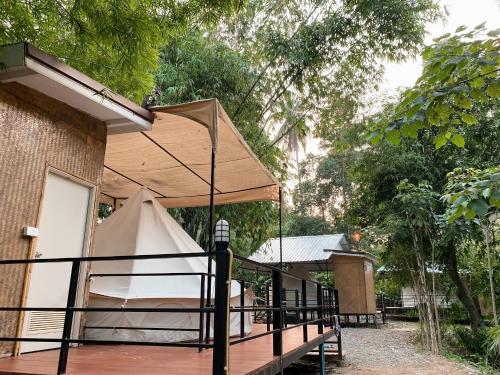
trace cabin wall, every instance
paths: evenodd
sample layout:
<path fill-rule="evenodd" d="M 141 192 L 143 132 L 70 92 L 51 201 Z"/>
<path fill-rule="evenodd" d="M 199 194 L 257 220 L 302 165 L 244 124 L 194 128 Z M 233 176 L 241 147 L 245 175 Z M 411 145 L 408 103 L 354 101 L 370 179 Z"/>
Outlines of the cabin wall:
<path fill-rule="evenodd" d="M 365 284 L 366 302 L 366 309 L 367 313 L 371 313 L 375 314 L 377 310 L 376 303 L 376 298 L 375 293 L 373 263 L 370 261 L 365 259 L 364 262 Z"/>
<path fill-rule="evenodd" d="M 410 308 L 418 306 L 419 296 L 411 286 L 406 287 L 401 288 L 401 303 L 402 307 Z M 449 298 L 441 285 L 437 285 L 436 292 L 436 298 L 437 306 L 443 308 L 452 307 L 450 306 L 458 300 L 454 297 Z"/>
<path fill-rule="evenodd" d="M 337 255 L 332 257 L 333 261 L 333 271 L 335 286 L 339 290 L 340 310 L 340 314 L 376 314 L 375 297 L 373 275 L 373 266 L 371 262 L 362 257 L 344 256 Z M 365 262 L 369 263 L 372 267 L 365 267 Z"/>
<path fill-rule="evenodd" d="M 97 187 L 97 193 L 101 183 L 106 142 L 106 127 L 104 123 L 40 93 L 16 83 L 0 83 L 0 190 L 2 199 L 0 199 L 0 259 L 23 259 L 30 258 L 34 248 L 32 239 L 22 236 L 22 228 L 26 226 L 37 226 L 38 216 L 46 171 L 49 166 L 86 181 Z M 27 266 L 19 265 L 0 265 L 0 306 L 21 306 Z M 0 336 L 16 336 L 19 316 L 17 312 L 0 312 Z M 14 344 L 0 341 L 0 356 L 13 352 Z M 94 211 L 94 223 L 97 213 L 97 204 Z"/>

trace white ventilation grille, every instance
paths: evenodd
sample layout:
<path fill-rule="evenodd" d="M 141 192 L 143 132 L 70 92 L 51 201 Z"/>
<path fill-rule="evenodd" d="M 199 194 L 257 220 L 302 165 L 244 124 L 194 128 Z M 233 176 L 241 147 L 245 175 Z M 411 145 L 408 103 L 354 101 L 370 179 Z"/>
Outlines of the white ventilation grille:
<path fill-rule="evenodd" d="M 28 333 L 37 333 L 51 331 L 62 331 L 64 326 L 65 312 L 48 312 L 34 311 L 29 313 Z"/>

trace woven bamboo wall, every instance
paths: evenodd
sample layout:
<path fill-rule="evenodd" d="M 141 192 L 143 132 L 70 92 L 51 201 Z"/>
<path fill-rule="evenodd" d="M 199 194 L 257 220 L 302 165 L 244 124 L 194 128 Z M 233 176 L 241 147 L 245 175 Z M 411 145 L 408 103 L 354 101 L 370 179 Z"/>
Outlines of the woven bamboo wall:
<path fill-rule="evenodd" d="M 101 182 L 106 140 L 106 128 L 103 123 L 62 103 L 16 83 L 0 84 L 0 259 L 23 259 L 29 255 L 30 239 L 22 236 L 22 227 L 27 226 L 36 226 L 45 173 L 48 165 L 93 183 L 99 188 Z M 0 306 L 20 306 L 25 273 L 25 266 L 0 266 Z M 11 312 L 0 312 L 0 336 L 15 336 L 18 322 L 18 314 Z M 13 344 L 2 342 L 0 346 L 0 355 L 12 352 Z"/>

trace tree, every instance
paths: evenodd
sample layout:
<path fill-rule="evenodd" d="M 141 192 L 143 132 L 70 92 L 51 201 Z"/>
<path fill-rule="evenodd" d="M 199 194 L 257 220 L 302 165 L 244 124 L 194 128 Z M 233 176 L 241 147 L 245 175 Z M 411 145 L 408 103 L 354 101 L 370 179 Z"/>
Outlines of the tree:
<path fill-rule="evenodd" d="M 285 216 L 284 235 L 287 236 L 308 236 L 330 234 L 334 233 L 335 230 L 329 222 L 320 217 L 311 215 L 296 213 L 298 212 L 290 212 Z"/>
<path fill-rule="evenodd" d="M 491 100 L 477 106 L 471 113 L 478 119 L 478 125 L 462 128 L 464 138 L 468 140 L 464 148 L 459 148 L 449 143 L 437 151 L 433 141 L 435 133 L 432 129 L 423 129 L 416 139 L 402 138 L 399 146 L 386 141 L 363 147 L 353 139 L 349 141 L 354 147 L 354 156 L 348 166 L 348 172 L 353 188 L 353 196 L 349 205 L 347 215 L 349 225 L 362 229 L 368 233 L 372 243 L 380 243 L 386 250 L 379 255 L 388 267 L 409 273 L 413 264 L 406 265 L 399 260 L 408 259 L 408 247 L 412 246 L 411 235 L 404 230 L 404 218 L 399 213 L 401 208 L 394 199 L 398 192 L 396 186 L 405 179 L 415 185 L 424 180 L 430 183 L 434 191 L 441 195 L 445 193 L 445 184 L 447 180 L 447 173 L 458 167 L 467 168 L 471 167 L 484 169 L 497 165 L 500 151 L 500 119 L 498 115 L 499 107 L 496 100 Z M 436 263 L 443 265 L 457 295 L 469 315 L 472 328 L 476 330 L 483 325 L 481 314 L 474 300 L 477 295 L 482 293 L 478 288 L 471 289 L 460 270 L 467 270 L 477 276 L 480 268 L 471 268 L 469 264 L 477 252 L 477 239 L 480 235 L 479 226 L 476 228 L 460 221 L 450 224 L 440 218 L 436 224 L 435 234 L 429 244 L 429 248 L 435 245 Z M 386 103 L 381 113 L 375 115 L 382 118 L 392 111 L 390 103 Z M 445 208 L 443 204 L 439 203 L 436 213 L 443 213 Z M 358 128 L 358 123 L 350 122 L 345 127 Z M 479 265 L 483 258 L 477 258 Z"/>
<path fill-rule="evenodd" d="M 471 169 L 464 171 L 458 168 L 448 174 L 448 180 L 445 187 L 447 194 L 443 195 L 443 200 L 450 205 L 446 215 L 449 223 L 452 223 L 460 217 L 463 216 L 467 222 L 472 221 L 480 225 L 486 249 L 486 254 L 488 274 L 494 321 L 496 327 L 498 324 L 498 320 L 496 306 L 496 294 L 493 273 L 492 255 L 491 247 L 494 246 L 492 238 L 493 228 L 498 228 L 498 222 L 500 210 L 500 167 L 494 167 L 483 170 Z M 493 255 L 497 255 L 495 250 Z"/>
<path fill-rule="evenodd" d="M 159 68 L 155 76 L 157 96 L 153 99 L 157 105 L 173 104 L 214 97 L 218 98 L 228 112 L 234 111 L 244 94 L 244 89 L 255 79 L 256 73 L 244 57 L 230 49 L 226 44 L 205 36 L 200 32 L 194 31 L 171 39 L 169 43 L 161 48 Z M 220 206 L 216 207 L 216 215 L 229 221 L 231 225 L 233 250 L 240 255 L 248 255 L 259 247 L 268 238 L 272 235 L 277 218 L 277 210 L 275 205 L 269 202 L 250 203 Z M 172 209 L 174 215 L 184 228 L 201 246 L 206 248 L 208 244 L 208 210 L 204 208 Z M 253 94 L 238 118 L 234 123 L 247 141 L 254 139 L 257 135 L 256 119 L 262 107 L 262 98 Z M 261 142 L 261 148 L 254 148 L 254 152 L 261 153 L 261 161 L 277 175 L 285 177 L 282 167 L 282 153 L 275 147 L 270 147 L 270 140 L 266 137 L 266 142 Z"/>
<path fill-rule="evenodd" d="M 394 144 L 399 144 L 401 136 L 416 139 L 423 129 L 433 129 L 433 140 L 436 148 L 441 148 L 450 141 L 457 146 L 463 148 L 465 144 L 464 127 L 478 124 L 479 120 L 474 112 L 485 103 L 498 103 L 500 92 L 500 30 L 487 32 L 483 24 L 470 31 L 463 26 L 458 28 L 455 35 L 446 34 L 436 39 L 433 44 L 425 48 L 422 53 L 424 64 L 423 71 L 415 86 L 404 92 L 400 102 L 389 116 L 379 118 L 370 137 L 376 143 L 384 137 Z"/>
<path fill-rule="evenodd" d="M 287 133 L 304 121 L 318 132 L 327 133 L 332 126 L 341 124 L 359 108 L 362 95 L 381 78 L 383 60 L 400 61 L 416 53 L 423 43 L 426 22 L 434 20 L 440 16 L 439 8 L 433 0 L 419 0 L 415 1 L 393 0 L 385 2 L 360 0 L 331 2 L 326 0 L 288 1 L 271 2 L 263 0 L 251 1 L 236 17 L 226 20 L 213 32 L 220 38 L 227 41 L 229 45 L 245 54 L 254 65 L 259 74 L 246 91 L 246 95 L 231 115 L 237 119 L 246 104 L 246 98 L 256 92 L 264 98 L 263 106 L 259 116 L 262 120 L 260 133 L 276 134 L 276 129 L 287 129 L 281 133 Z M 294 116 L 294 120 L 286 116 L 287 123 L 283 122 L 283 109 L 288 110 L 286 103 L 292 100 L 300 110 Z"/>
<path fill-rule="evenodd" d="M 29 1 L 5 0 L 0 8 L 0 45 L 25 41 L 32 43 L 39 48 L 62 59 L 74 68 L 80 70 L 114 90 L 140 103 L 153 87 L 153 74 L 157 66 L 159 46 L 167 42 L 169 37 L 188 27 L 193 23 L 206 23 L 218 21 L 221 16 L 236 12 L 241 4 L 241 0 L 221 0 L 201 1 L 193 0 L 178 2 L 159 0 L 87 0 L 83 1 L 71 0 L 35 0 Z"/>
<path fill-rule="evenodd" d="M 394 144 L 400 144 L 401 136 L 417 139 L 422 132 L 432 135 L 436 150 L 440 149 L 450 141 L 456 146 L 464 149 L 468 126 L 481 124 L 481 120 L 486 122 L 497 121 L 495 116 L 498 112 L 498 99 L 500 95 L 500 49 L 499 30 L 491 31 L 483 36 L 486 31 L 483 23 L 470 32 L 464 27 L 459 27 L 453 36 L 447 34 L 435 40 L 435 44 L 426 48 L 422 55 L 425 63 L 423 72 L 415 87 L 408 90 L 403 94 L 403 99 L 389 116 L 381 117 L 376 125 L 378 129 L 371 134 L 371 139 L 376 143 L 384 137 Z M 462 178 L 461 182 L 451 177 L 446 187 L 447 193 L 444 198 L 450 206 L 447 215 L 450 224 L 463 214 L 467 222 L 478 215 L 486 246 L 489 276 L 490 290 L 494 307 L 494 318 L 497 323 L 493 274 L 490 253 L 491 237 L 490 222 L 481 218 L 488 213 L 490 207 L 497 207 L 499 194 L 497 184 L 483 175 L 482 180 Z M 458 294 L 468 311 L 474 329 L 482 325 L 481 317 L 471 300 L 469 291 L 460 279 L 456 251 L 452 246 L 443 255 L 451 276 L 459 290 Z M 449 190 L 455 190 L 451 196 Z M 492 213 L 495 222 L 496 213 Z"/>
<path fill-rule="evenodd" d="M 414 284 L 422 301 L 419 307 L 425 309 L 425 314 L 421 312 L 421 317 L 425 317 L 424 321 L 427 326 L 424 332 L 428 337 L 429 349 L 435 354 L 439 353 L 441 349 L 441 339 L 440 332 L 439 317 L 436 305 L 435 286 L 435 281 L 433 277 L 433 293 L 429 293 L 426 279 L 427 267 L 424 251 L 424 247 L 428 238 L 432 238 L 435 212 L 439 195 L 433 191 L 432 186 L 425 182 L 421 182 L 417 185 L 411 184 L 407 180 L 403 180 L 397 185 L 398 193 L 395 198 L 400 202 L 403 212 L 406 217 L 406 221 L 411 233 L 413 248 L 417 262 L 418 268 L 418 276 L 415 280 Z M 431 266 L 434 274 L 435 267 L 434 260 L 434 252 L 433 250 Z"/>

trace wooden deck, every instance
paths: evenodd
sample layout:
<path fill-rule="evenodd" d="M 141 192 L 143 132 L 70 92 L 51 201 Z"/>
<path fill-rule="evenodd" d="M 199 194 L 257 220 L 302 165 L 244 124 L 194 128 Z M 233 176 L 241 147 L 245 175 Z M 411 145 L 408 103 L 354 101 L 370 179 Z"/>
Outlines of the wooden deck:
<path fill-rule="evenodd" d="M 70 349 L 67 371 L 68 375 L 90 374 L 95 375 L 107 374 L 124 375 L 177 375 L 210 374 L 212 367 L 212 349 L 205 350 L 200 353 L 195 348 L 179 348 L 135 346 L 120 345 L 116 346 L 106 346 L 88 345 Z M 272 356 L 272 335 L 269 335 L 231 346 L 230 351 L 230 373 L 235 375 L 244 374 L 274 374 L 279 371 L 279 357 Z M 56 373 L 59 350 L 51 350 L 0 359 L 0 374 L 52 375 Z M 294 362 L 324 341 L 332 339 L 333 331 L 325 327 L 325 332 L 322 336 L 317 334 L 317 325 L 308 326 L 309 343 L 303 343 L 302 332 L 302 327 L 297 327 L 283 332 L 283 363 L 285 367 Z M 257 334 L 265 331 L 265 325 L 256 324 L 251 334 Z"/>

